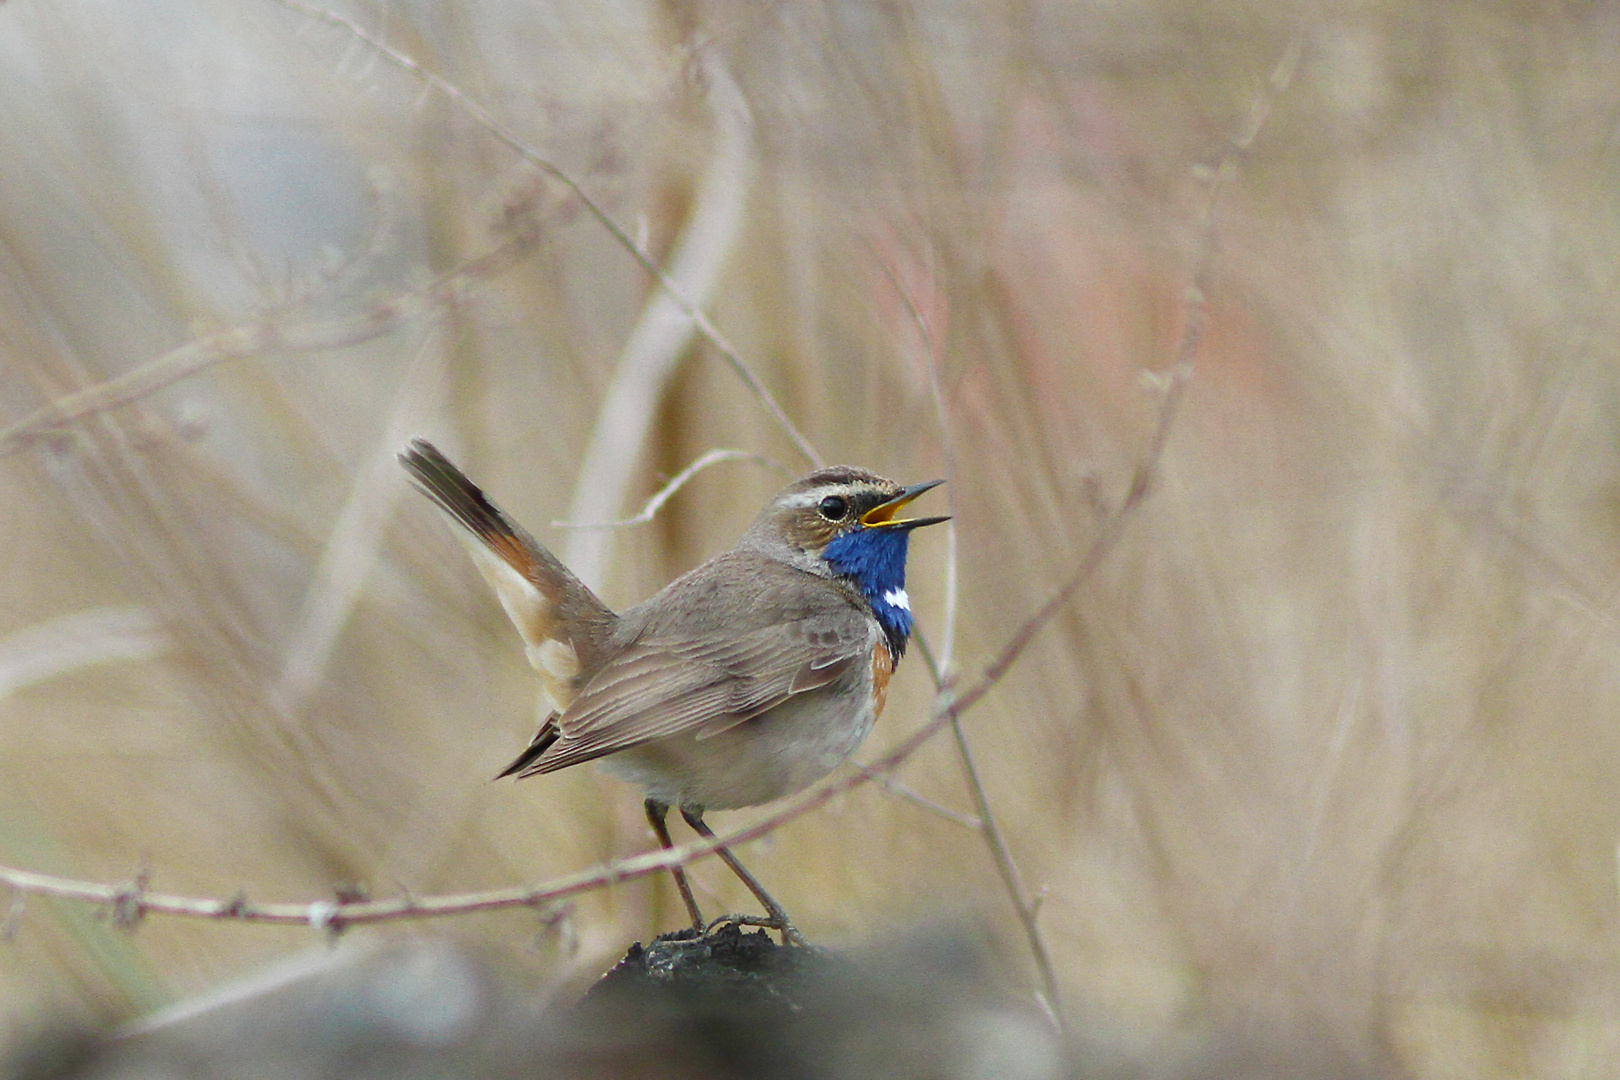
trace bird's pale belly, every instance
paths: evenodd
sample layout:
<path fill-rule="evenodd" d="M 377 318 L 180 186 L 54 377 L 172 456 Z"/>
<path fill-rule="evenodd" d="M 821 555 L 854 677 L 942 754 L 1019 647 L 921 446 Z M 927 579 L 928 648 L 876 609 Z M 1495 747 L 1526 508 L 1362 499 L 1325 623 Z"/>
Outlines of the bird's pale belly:
<path fill-rule="evenodd" d="M 822 690 L 799 694 L 751 720 L 703 741 L 688 733 L 626 749 L 599 761 L 603 771 L 641 786 L 648 797 L 674 806 L 725 809 L 763 804 L 801 790 L 831 772 L 854 752 L 870 731 L 876 716 L 870 670 L 857 669 Z"/>

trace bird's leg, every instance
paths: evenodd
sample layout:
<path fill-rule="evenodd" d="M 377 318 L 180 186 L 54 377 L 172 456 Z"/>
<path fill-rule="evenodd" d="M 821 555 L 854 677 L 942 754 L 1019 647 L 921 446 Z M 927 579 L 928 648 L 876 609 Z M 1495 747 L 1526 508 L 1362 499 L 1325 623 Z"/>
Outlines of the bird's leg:
<path fill-rule="evenodd" d="M 670 806 L 653 799 L 647 799 L 644 804 L 646 815 L 663 849 L 668 850 L 674 847 L 665 821 Z M 705 925 L 683 868 L 679 866 L 670 866 L 670 872 L 695 929 L 702 931 Z"/>
<path fill-rule="evenodd" d="M 771 897 L 728 849 L 722 846 L 714 850 L 747 887 L 766 910 L 769 916 L 767 920 L 732 915 L 721 918 L 715 923 L 730 922 L 764 926 L 781 932 L 784 944 L 805 945 L 805 940 L 800 932 L 794 927 L 783 908 Z M 682 807 L 680 812 L 687 823 L 705 839 L 714 839 L 715 834 L 703 821 L 701 809 Z"/>

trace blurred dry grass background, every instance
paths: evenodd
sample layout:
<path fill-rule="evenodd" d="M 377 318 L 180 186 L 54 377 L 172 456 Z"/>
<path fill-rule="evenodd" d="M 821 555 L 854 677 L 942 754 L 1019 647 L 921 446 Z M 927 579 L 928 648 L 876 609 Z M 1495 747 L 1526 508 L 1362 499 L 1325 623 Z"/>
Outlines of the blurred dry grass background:
<path fill-rule="evenodd" d="M 684 250 L 708 311 L 825 455 L 911 481 L 944 472 L 960 534 L 960 670 L 971 673 L 1070 571 L 1140 455 L 1157 408 L 1139 373 L 1171 364 L 1206 243 L 1196 165 L 1216 160 L 1292 47 L 1298 68 L 1218 204 L 1206 333 L 1156 490 L 1108 564 L 967 724 L 1005 831 L 1040 910 L 1072 1016 L 1126 1046 L 1172 1048 L 1225 1024 L 1326 1036 L 1374 1067 L 1421 1076 L 1620 1076 L 1616 847 L 1620 839 L 1620 409 L 1620 77 L 1620 10 L 1613 5 L 1412 2 L 726 3 L 358 4 L 351 14 L 477 100 L 524 142 L 573 176 L 663 262 Z M 580 466 L 634 327 L 659 301 L 648 277 L 576 200 L 445 100 L 338 29 L 276 4 L 10 0 L 0 23 L 0 424 L 185 348 L 222 361 L 0 458 L 0 863 L 115 882 L 148 868 L 165 891 L 294 901 L 344 888 L 431 893 L 537 880 L 650 845 L 635 793 L 586 769 L 515 786 L 487 782 L 532 733 L 533 692 L 514 636 L 443 525 L 391 462 L 405 434 L 429 434 L 542 539 L 579 559 L 600 537 L 550 527 L 582 505 Z M 1003 940 L 1009 984 L 1034 984 L 1017 926 L 979 837 L 869 784 L 744 854 L 815 940 L 854 940 L 940 913 L 978 918 Z M 321 945 L 310 933 L 160 919 L 125 934 L 81 907 L 30 899 L 0 949 L 4 1039 L 53 1018 L 117 1018 L 197 992 L 269 958 Z M 711 347 L 695 340 L 651 395 L 645 428 L 607 432 L 626 460 L 620 516 L 705 450 L 739 446 L 801 469 L 793 447 Z M 731 542 L 782 478 L 745 461 L 705 471 L 651 525 L 617 532 L 591 556 L 606 600 L 623 606 Z M 513 913 L 432 928 L 498 943 L 542 980 L 580 978 L 679 916 L 663 880 L 589 896 L 557 928 Z M 940 633 L 946 538 L 919 534 L 911 588 L 924 630 Z M 866 758 L 917 724 L 929 702 L 925 670 L 907 662 Z M 902 770 L 905 784 L 966 810 L 960 765 L 943 739 Z M 937 424 L 923 342 L 895 283 L 929 322 L 948 419 Z M 743 904 L 723 868 L 695 874 L 709 907 Z M 209 335 L 241 325 L 261 331 L 237 356 Z M 451 274 L 450 301 L 422 291 Z"/>

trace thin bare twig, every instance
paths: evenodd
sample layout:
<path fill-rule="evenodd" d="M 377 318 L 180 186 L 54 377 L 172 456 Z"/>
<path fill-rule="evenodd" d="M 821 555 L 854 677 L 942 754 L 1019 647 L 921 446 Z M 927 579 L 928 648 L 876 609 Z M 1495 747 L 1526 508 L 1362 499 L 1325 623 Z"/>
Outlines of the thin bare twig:
<path fill-rule="evenodd" d="M 1248 152 L 1269 118 L 1276 98 L 1291 84 L 1302 51 L 1302 40 L 1297 37 L 1290 41 L 1268 78 L 1265 90 L 1256 97 L 1243 128 L 1225 144 L 1214 164 L 1195 167 L 1193 176 L 1208 185 L 1199 230 L 1200 250 L 1191 285 L 1186 295 L 1187 319 L 1175 358 L 1178 366 L 1189 364 L 1196 351 L 1206 324 L 1205 300 L 1215 265 L 1217 248 L 1216 213 L 1221 185 L 1231 179 L 1240 158 Z"/>
<path fill-rule="evenodd" d="M 270 351 L 325 351 L 347 347 L 377 338 L 409 320 L 460 301 L 472 285 L 496 275 L 515 264 L 534 241 L 532 233 L 517 233 L 422 286 L 371 303 L 363 313 L 348 317 L 288 324 L 286 308 L 274 310 L 249 323 L 199 338 L 112 379 L 66 395 L 0 431 L 0 458 L 23 449 L 87 416 L 124 406 L 217 364 Z"/>
<path fill-rule="evenodd" d="M 1103 526 L 1079 572 L 1022 626 L 998 659 L 989 666 L 979 684 L 998 677 L 1045 623 L 1057 612 L 1123 534 L 1125 524 L 1150 493 L 1183 392 L 1192 375 L 1191 364 L 1179 364 L 1169 373 L 1157 421 L 1145 454 L 1135 470 L 1126 497 Z M 993 811 L 982 778 L 960 721 L 962 707 L 951 707 L 946 714 L 980 818 L 980 828 L 1007 891 L 1015 907 L 1038 970 L 1047 1009 L 1061 1032 L 1064 1028 L 1059 982 L 1038 925 L 1039 905 L 1027 896 L 1017 867 Z M 940 687 L 940 699 L 951 702 L 951 687 L 948 682 Z"/>
<path fill-rule="evenodd" d="M 1039 974 L 1044 1005 L 1061 1032 L 1064 1028 L 1059 986 L 1053 962 L 1038 925 L 1038 907 L 1026 894 L 1018 868 L 998 823 L 974 755 L 958 715 L 953 715 L 950 725 L 953 738 L 977 812 L 977 828 L 991 854 L 998 873 L 1017 914 Z M 937 349 L 925 320 L 899 276 L 885 267 L 895 290 L 915 322 L 926 359 L 939 428 L 947 478 L 956 479 L 954 452 L 940 376 Z M 956 598 L 958 570 L 955 520 L 951 521 L 947 548 L 945 628 L 937 661 L 931 649 L 924 649 L 939 699 L 948 700 L 951 694 L 950 666 L 956 627 Z"/>
<path fill-rule="evenodd" d="M 882 270 L 917 326 L 925 352 L 941 434 L 948 506 L 952 513 L 946 532 L 946 569 L 944 583 L 944 631 L 942 649 L 937 655 L 922 628 L 915 629 L 914 635 L 937 692 L 945 687 L 955 637 L 957 601 L 957 532 L 954 491 L 957 474 L 944 406 L 932 336 L 921 313 L 895 269 L 886 263 L 880 263 Z M 949 809 L 882 774 L 871 772 L 869 766 L 855 762 L 855 767 L 869 772 L 871 779 L 890 792 L 944 819 L 978 830 L 982 829 L 984 819 Z"/>
<path fill-rule="evenodd" d="M 867 774 L 869 779 L 880 787 L 936 816 L 953 823 L 977 830 L 981 827 L 981 819 L 953 810 L 927 797 L 894 779 L 886 773 L 879 772 L 862 762 L 852 760 L 848 763 L 854 768 Z"/>
<path fill-rule="evenodd" d="M 791 479 L 791 474 L 782 466 L 767 456 L 737 449 L 714 449 L 701 456 L 674 477 L 649 499 L 635 516 L 613 521 L 593 522 L 553 521 L 552 525 L 557 528 L 588 529 L 618 528 L 650 523 L 666 503 L 688 482 L 700 472 L 718 463 L 734 460 L 752 460 L 771 468 Z"/>
<path fill-rule="evenodd" d="M 678 285 L 651 256 L 571 175 L 530 147 L 462 88 L 432 71 L 406 53 L 386 43 L 352 19 L 340 13 L 300 0 L 275 0 L 283 6 L 343 30 L 462 109 L 471 119 L 519 156 L 567 188 L 594 219 L 652 276 L 718 351 L 769 412 L 807 461 L 819 469 L 823 460 L 771 394 L 705 314 L 687 298 Z"/>

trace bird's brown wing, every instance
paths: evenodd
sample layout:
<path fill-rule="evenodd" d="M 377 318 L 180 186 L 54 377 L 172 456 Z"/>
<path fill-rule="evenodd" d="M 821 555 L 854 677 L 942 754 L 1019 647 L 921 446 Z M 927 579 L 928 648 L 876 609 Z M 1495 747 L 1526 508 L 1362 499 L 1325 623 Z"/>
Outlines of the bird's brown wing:
<path fill-rule="evenodd" d="M 557 714 L 554 712 L 544 721 L 529 745 L 514 761 L 494 778 L 498 780 L 516 774 L 520 776 L 527 774 L 530 765 L 543 755 L 557 740 L 560 734 L 556 724 Z"/>
<path fill-rule="evenodd" d="M 766 567 L 745 575 L 728 574 L 712 564 L 671 587 L 676 593 L 659 611 L 663 614 L 590 680 L 557 719 L 558 738 L 519 775 L 549 772 L 653 740 L 687 732 L 706 738 L 752 718 L 791 697 L 829 684 L 857 662 L 870 662 L 871 621 L 840 592 L 789 568 Z"/>

